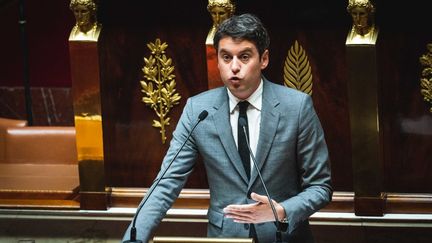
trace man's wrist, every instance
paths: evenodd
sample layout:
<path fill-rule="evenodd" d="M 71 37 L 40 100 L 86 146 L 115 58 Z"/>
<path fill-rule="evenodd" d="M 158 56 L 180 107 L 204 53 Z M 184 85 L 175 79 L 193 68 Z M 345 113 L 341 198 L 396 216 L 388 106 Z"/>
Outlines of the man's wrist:
<path fill-rule="evenodd" d="M 283 222 L 284 222 L 284 223 L 288 221 L 284 208 L 278 203 L 277 205 L 277 209 L 278 221 Z"/>
<path fill-rule="evenodd" d="M 288 228 L 288 218 L 286 214 L 285 210 L 282 206 L 281 204 L 277 203 L 276 209 L 278 216 L 278 222 L 275 222 L 277 228 L 283 232 L 286 232 Z"/>

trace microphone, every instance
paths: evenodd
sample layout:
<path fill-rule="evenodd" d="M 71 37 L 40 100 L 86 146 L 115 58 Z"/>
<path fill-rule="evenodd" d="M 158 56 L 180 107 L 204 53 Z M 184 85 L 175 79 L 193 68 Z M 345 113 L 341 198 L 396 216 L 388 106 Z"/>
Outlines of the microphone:
<path fill-rule="evenodd" d="M 199 114 L 198 119 L 194 126 L 192 128 L 187 137 L 183 143 L 169 163 L 168 165 L 161 174 L 161 175 L 151 187 L 148 192 L 145 198 L 140 204 L 137 209 L 136 213 L 133 219 L 132 226 L 130 232 L 130 239 L 126 241 L 123 241 L 123 243 L 142 243 L 142 241 L 136 239 L 136 226 L 135 228 L 137 217 L 141 209 L 142 209 L 148 199 L 161 180 L 173 163 L 188 140 L 199 123 L 202 121 L 208 116 L 208 111 L 204 110 Z"/>
<path fill-rule="evenodd" d="M 282 240 L 282 233 L 281 226 L 282 222 L 279 221 L 277 213 L 272 199 L 268 191 L 265 183 L 263 179 L 260 171 L 255 157 L 250 147 L 248 134 L 246 131 L 246 127 L 247 123 L 245 119 L 242 117 L 238 120 L 239 124 L 242 128 L 247 138 L 246 140 L 247 146 L 249 151 L 255 168 L 257 172 L 264 189 L 273 213 L 275 219 L 276 231 L 276 237 L 274 243 L 288 243 L 283 241 Z"/>

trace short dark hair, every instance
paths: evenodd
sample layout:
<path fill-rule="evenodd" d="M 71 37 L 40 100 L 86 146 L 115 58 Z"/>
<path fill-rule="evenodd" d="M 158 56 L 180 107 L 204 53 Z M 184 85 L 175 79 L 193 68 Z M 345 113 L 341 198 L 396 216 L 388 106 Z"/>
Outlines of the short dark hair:
<path fill-rule="evenodd" d="M 247 40 L 253 42 L 256 46 L 258 50 L 260 57 L 266 49 L 268 49 L 270 43 L 270 39 L 268 33 L 266 29 L 262 23 L 259 18 L 252 14 L 247 13 L 240 15 L 235 15 L 229 18 L 222 22 L 215 33 L 213 41 L 215 49 L 218 50 L 220 40 L 225 37 L 231 37 L 234 39 Z"/>

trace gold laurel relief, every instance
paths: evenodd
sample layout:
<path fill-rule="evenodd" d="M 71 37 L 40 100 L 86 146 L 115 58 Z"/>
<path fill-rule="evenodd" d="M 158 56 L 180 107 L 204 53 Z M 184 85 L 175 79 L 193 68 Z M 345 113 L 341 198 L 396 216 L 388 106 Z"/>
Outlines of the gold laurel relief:
<path fill-rule="evenodd" d="M 288 52 L 288 55 L 285 61 L 284 70 L 284 82 L 287 87 L 293 88 L 301 91 L 310 95 L 312 95 L 312 78 L 311 67 L 308 60 L 306 53 L 303 48 L 299 45 L 296 40 L 294 44 Z"/>
<path fill-rule="evenodd" d="M 170 118 L 168 114 L 174 105 L 178 105 L 181 97 L 175 90 L 176 85 L 174 71 L 174 66 L 172 66 L 172 60 L 165 55 L 165 51 L 168 46 L 167 42 L 161 43 L 161 39 L 157 38 L 154 43 L 151 42 L 146 45 L 150 49 L 151 54 L 148 58 L 144 58 L 144 66 L 142 69 L 146 81 L 142 80 L 140 82 L 144 96 L 141 101 L 154 110 L 159 120 L 153 120 L 152 126 L 160 129 L 161 137 L 163 145 L 166 141 L 166 126 L 170 125 Z"/>
<path fill-rule="evenodd" d="M 432 43 L 428 43 L 427 46 L 428 52 L 420 57 L 419 60 L 423 68 L 421 75 L 420 84 L 421 89 L 420 92 L 422 94 L 423 98 L 425 101 L 430 103 L 431 107 L 428 111 L 432 112 Z"/>

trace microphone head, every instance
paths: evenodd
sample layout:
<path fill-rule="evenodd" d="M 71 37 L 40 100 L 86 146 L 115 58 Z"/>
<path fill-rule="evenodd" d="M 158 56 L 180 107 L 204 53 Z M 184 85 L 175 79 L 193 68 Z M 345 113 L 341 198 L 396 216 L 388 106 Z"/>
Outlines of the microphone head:
<path fill-rule="evenodd" d="M 239 125 L 242 127 L 246 127 L 247 123 L 245 118 L 244 117 L 240 117 L 238 121 Z"/>
<path fill-rule="evenodd" d="M 198 119 L 200 120 L 204 120 L 208 115 L 208 112 L 205 110 L 203 110 L 199 115 Z"/>

